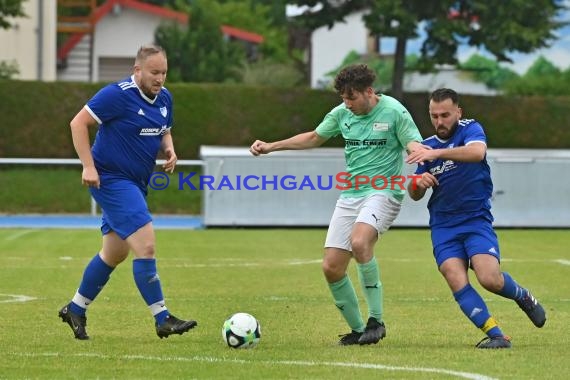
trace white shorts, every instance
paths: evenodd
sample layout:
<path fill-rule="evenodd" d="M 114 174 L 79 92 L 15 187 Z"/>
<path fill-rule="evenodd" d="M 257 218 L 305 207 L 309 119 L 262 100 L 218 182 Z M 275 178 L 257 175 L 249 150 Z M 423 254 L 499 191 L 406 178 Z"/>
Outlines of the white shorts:
<path fill-rule="evenodd" d="M 325 248 L 340 248 L 348 251 L 352 251 L 351 238 L 353 228 L 355 223 L 360 222 L 368 224 L 377 230 L 379 235 L 386 232 L 393 223 L 399 213 L 401 206 L 401 202 L 383 194 L 374 194 L 367 197 L 355 198 L 342 198 L 338 199 L 336 206 L 329 225 L 325 243 Z"/>

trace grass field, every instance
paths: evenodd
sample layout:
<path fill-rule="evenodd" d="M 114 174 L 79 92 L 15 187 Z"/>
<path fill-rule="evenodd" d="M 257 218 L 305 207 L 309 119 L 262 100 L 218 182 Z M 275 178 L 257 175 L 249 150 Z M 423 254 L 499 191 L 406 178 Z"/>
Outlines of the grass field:
<path fill-rule="evenodd" d="M 100 237 L 97 231 L 0 229 L 0 379 L 369 379 L 373 378 L 406 379 L 568 379 L 570 351 L 570 233 L 566 230 L 499 230 L 503 259 L 503 268 L 522 284 L 531 288 L 547 310 L 548 321 L 544 328 L 536 329 L 514 302 L 486 292 L 481 293 L 504 330 L 513 340 L 512 350 L 484 351 L 475 349 L 474 344 L 484 336 L 463 316 L 434 265 L 427 230 L 394 229 L 388 232 L 376 249 L 384 283 L 387 336 L 379 345 L 339 347 L 337 335 L 348 330 L 335 307 L 321 273 L 320 262 L 325 231 L 321 229 L 275 230 L 242 229 L 157 232 L 158 267 L 168 307 L 176 316 L 197 319 L 199 326 L 187 334 L 161 340 L 155 335 L 152 318 L 132 281 L 131 264 L 126 262 L 114 272 L 108 285 L 90 307 L 88 318 L 89 341 L 74 340 L 70 329 L 57 318 L 57 311 L 74 295 L 85 265 L 99 248 Z M 251 350 L 232 350 L 222 343 L 221 326 L 227 316 L 238 311 L 250 312 L 260 320 L 263 335 L 259 346 Z M 350 265 L 350 273 L 360 295 L 354 265 Z"/>

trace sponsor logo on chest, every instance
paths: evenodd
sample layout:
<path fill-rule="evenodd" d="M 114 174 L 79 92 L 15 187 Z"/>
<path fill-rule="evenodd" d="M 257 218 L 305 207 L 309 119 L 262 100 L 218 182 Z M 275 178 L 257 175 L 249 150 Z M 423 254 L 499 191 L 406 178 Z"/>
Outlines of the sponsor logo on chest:
<path fill-rule="evenodd" d="M 165 125 L 164 125 L 160 128 L 142 128 L 139 134 L 141 136 L 157 136 L 164 135 L 168 130 L 167 126 Z"/>

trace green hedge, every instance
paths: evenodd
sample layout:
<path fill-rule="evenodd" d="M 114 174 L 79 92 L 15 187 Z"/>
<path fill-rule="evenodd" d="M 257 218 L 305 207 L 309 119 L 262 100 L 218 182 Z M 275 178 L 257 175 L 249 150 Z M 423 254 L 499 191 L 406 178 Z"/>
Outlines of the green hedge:
<path fill-rule="evenodd" d="M 283 138 L 314 128 L 328 110 L 341 101 L 334 92 L 305 89 L 290 89 L 210 84 L 172 84 L 167 87 L 173 93 L 175 104 L 175 128 L 173 132 L 178 156 L 182 159 L 197 159 L 200 145 L 247 146 L 256 138 L 268 141 Z M 1 117 L 0 140 L 0 157 L 34 157 L 67 158 L 76 156 L 73 147 L 69 130 L 69 121 L 95 92 L 100 88 L 102 84 L 49 83 L 18 81 L 1 81 L 0 86 L 0 113 Z M 570 148 L 570 97 L 495 97 L 463 96 L 461 101 L 465 117 L 475 118 L 482 122 L 488 135 L 490 148 Z M 427 93 L 417 94 L 408 94 L 404 100 L 424 136 L 433 135 L 427 112 Z M 341 146 L 343 142 L 337 139 L 328 146 Z"/>
<path fill-rule="evenodd" d="M 568 111 L 570 107 L 570 97 L 513 97 L 499 96 L 495 97 L 460 95 L 460 104 L 463 110 L 463 117 L 477 119 L 484 127 L 490 148 L 529 148 L 552 149 L 570 149 L 570 117 Z M 414 117 L 424 137 L 434 133 L 430 123 L 427 107 L 429 94 L 409 94 L 405 99 L 405 103 Z"/>

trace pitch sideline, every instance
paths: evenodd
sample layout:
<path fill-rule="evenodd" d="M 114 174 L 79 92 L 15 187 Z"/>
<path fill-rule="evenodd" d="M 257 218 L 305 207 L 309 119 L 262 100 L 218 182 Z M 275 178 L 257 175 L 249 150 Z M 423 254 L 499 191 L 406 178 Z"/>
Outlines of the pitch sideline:
<path fill-rule="evenodd" d="M 27 357 L 57 357 L 61 356 L 70 357 L 91 357 L 101 359 L 112 359 L 137 360 L 167 362 L 167 361 L 184 362 L 208 362 L 212 363 L 217 362 L 224 363 L 247 364 L 257 364 L 255 363 L 274 365 L 305 366 L 328 366 L 363 369 L 371 369 L 389 371 L 401 371 L 414 372 L 435 373 L 455 376 L 461 378 L 475 380 L 498 380 L 498 379 L 480 374 L 436 368 L 422 367 L 412 367 L 392 366 L 379 364 L 365 363 L 331 362 L 303 361 L 287 360 L 267 361 L 263 360 L 257 361 L 246 360 L 196 356 L 190 357 L 166 357 L 135 355 L 129 355 L 115 356 L 93 353 L 62 354 L 55 352 L 48 352 L 44 353 L 12 353 L 12 355 Z"/>

